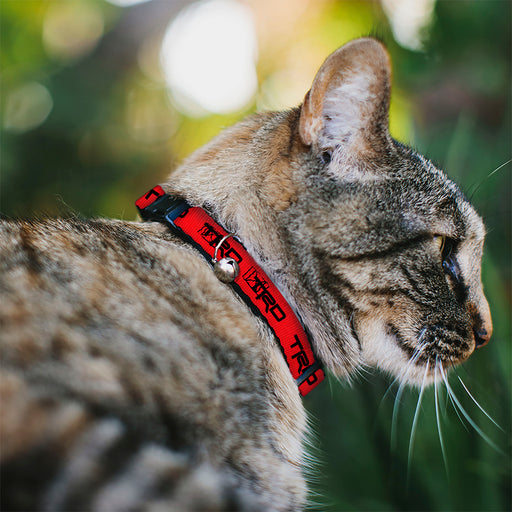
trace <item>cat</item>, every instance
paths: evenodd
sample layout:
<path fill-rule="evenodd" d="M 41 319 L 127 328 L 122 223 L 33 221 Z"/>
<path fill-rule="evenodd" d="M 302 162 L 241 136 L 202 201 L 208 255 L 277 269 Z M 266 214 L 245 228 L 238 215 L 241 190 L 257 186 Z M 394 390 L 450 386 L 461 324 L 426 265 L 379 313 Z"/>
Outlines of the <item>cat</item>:
<path fill-rule="evenodd" d="M 329 56 L 319 70 L 301 106 L 288 111 L 258 113 L 229 128 L 192 155 L 162 184 L 136 202 L 146 222 L 93 219 L 4 220 L 1 224 L 0 294 L 2 510 L 301 510 L 308 500 L 303 465 L 307 421 L 301 398 L 305 382 L 312 387 L 324 377 L 322 367 L 334 377 L 349 379 L 361 366 L 376 367 L 412 385 L 426 385 L 489 341 L 493 326 L 479 275 L 485 227 L 457 186 L 424 157 L 391 138 L 388 127 L 391 71 L 387 49 L 374 38 L 362 38 L 348 43 Z M 204 226 L 216 235 L 209 255 L 175 225 L 193 211 L 209 214 Z M 285 315 L 305 326 L 287 347 L 280 347 L 280 333 L 268 319 L 271 312 L 278 324 Z M 261 276 L 256 295 L 264 319 L 231 279 Z M 162 204 L 186 209 L 169 222 L 155 205 Z M 255 266 L 241 268 L 249 257 Z"/>

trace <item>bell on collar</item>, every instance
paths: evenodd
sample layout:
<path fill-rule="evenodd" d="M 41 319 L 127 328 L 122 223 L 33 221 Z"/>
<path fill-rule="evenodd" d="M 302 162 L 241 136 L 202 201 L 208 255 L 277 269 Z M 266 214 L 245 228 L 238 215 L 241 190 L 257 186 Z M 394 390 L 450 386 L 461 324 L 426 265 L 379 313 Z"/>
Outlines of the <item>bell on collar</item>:
<path fill-rule="evenodd" d="M 227 257 L 219 260 L 214 263 L 214 273 L 219 280 L 224 283 L 230 283 L 238 276 L 239 272 L 239 267 L 237 262 L 233 258 Z"/>

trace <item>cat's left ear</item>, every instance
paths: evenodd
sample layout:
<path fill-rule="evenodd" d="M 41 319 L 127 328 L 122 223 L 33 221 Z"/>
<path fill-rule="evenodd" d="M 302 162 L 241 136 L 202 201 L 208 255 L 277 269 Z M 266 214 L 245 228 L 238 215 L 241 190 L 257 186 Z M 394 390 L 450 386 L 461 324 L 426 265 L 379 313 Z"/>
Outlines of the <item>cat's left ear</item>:
<path fill-rule="evenodd" d="M 363 38 L 351 42 L 338 49 L 328 57 L 318 72 L 302 106 L 299 129 L 302 141 L 320 151 L 342 147 L 346 155 L 382 152 L 391 143 L 388 128 L 388 120 L 391 74 L 390 60 L 386 49 L 380 42 L 371 38 Z"/>

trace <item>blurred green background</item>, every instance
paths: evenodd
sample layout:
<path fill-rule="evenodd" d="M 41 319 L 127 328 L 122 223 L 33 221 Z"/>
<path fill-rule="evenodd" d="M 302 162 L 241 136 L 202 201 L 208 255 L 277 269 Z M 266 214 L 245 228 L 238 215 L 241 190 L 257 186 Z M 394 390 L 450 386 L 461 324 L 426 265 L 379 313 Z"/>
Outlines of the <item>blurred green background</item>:
<path fill-rule="evenodd" d="M 305 399 L 316 432 L 312 457 L 312 510 L 381 511 L 411 510 L 511 511 L 511 244 L 511 3 L 507 0 L 448 1 L 430 0 L 335 1 L 319 0 L 212 0 L 208 1 L 62 0 L 58 1 L 0 0 L 1 113 L 1 215 L 27 217 L 73 213 L 134 219 L 133 199 L 164 178 L 184 157 L 227 126 L 255 110 L 288 108 L 300 102 L 320 64 L 330 52 L 355 36 L 375 34 L 388 44 L 395 72 L 390 124 L 393 136 L 425 153 L 459 183 L 484 218 L 488 231 L 483 268 L 483 280 L 493 316 L 495 333 L 491 342 L 451 376 L 451 384 L 462 405 L 497 449 L 481 437 L 442 395 L 441 416 L 447 463 L 443 461 L 436 421 L 433 390 L 426 391 L 419 414 L 412 455 L 408 462 L 410 437 L 418 393 L 411 389 L 396 400 L 397 386 L 384 376 L 368 373 L 350 386 L 331 381 Z M 490 422 L 464 390 L 458 375 L 503 429 Z M 391 432 L 394 403 L 398 403 L 396 427 Z"/>

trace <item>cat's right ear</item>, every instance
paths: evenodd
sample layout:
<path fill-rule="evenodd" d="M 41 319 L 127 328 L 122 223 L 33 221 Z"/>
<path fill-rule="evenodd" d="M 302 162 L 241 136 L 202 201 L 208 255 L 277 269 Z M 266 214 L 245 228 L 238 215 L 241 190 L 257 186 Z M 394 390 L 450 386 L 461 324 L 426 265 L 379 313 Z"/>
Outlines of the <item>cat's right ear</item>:
<path fill-rule="evenodd" d="M 391 72 L 389 56 L 384 46 L 373 38 L 363 38 L 351 42 L 338 49 L 328 57 L 318 72 L 302 106 L 299 130 L 303 142 L 321 152 L 341 147 L 346 155 L 361 156 L 365 154 L 384 151 L 390 142 L 388 124 Z"/>

